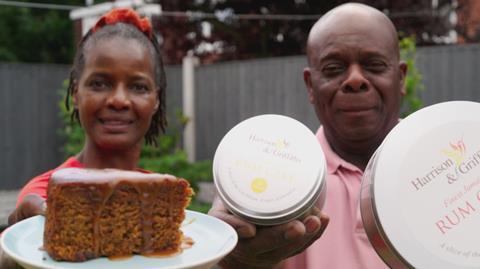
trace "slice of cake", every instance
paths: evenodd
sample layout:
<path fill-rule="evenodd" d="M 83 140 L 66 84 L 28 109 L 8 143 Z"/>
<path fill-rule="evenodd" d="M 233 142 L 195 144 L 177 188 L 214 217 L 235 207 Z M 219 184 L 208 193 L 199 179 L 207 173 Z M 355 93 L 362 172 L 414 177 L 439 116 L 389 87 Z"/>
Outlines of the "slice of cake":
<path fill-rule="evenodd" d="M 185 217 L 185 209 L 189 202 L 193 192 L 186 180 L 169 175 L 144 173 L 111 169 L 99 170 L 91 169 L 67 168 L 55 172 L 49 180 L 46 218 L 44 234 L 44 247 L 48 254 L 55 260 L 75 261 L 82 261 L 102 256 L 115 257 L 122 257 L 134 254 L 152 254 L 178 251 L 182 238 L 180 226 Z"/>

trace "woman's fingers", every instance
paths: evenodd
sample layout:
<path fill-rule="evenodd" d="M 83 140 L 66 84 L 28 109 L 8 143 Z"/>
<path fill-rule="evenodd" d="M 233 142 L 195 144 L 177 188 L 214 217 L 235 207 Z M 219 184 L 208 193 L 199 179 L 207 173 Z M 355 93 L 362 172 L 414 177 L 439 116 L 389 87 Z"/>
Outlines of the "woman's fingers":
<path fill-rule="evenodd" d="M 20 221 L 27 218 L 37 215 L 44 215 L 46 211 L 46 200 L 40 196 L 36 194 L 30 194 L 25 196 L 23 200 L 19 205 L 10 215 L 8 219 L 8 224 L 11 225 Z"/>

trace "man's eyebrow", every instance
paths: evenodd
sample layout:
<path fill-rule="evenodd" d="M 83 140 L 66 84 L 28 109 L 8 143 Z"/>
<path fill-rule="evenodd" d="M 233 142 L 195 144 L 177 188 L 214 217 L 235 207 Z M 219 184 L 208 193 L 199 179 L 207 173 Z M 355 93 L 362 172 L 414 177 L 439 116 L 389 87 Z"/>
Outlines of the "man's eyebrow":
<path fill-rule="evenodd" d="M 319 60 L 326 60 L 334 58 L 341 58 L 346 57 L 343 54 L 337 51 L 330 51 L 320 54 Z"/>
<path fill-rule="evenodd" d="M 368 58 L 377 58 L 388 59 L 389 57 L 385 55 L 380 52 L 371 50 L 366 50 L 364 53 L 365 57 Z"/>
<path fill-rule="evenodd" d="M 329 50 L 320 53 L 318 58 L 317 59 L 318 63 L 322 63 L 326 61 L 335 60 L 341 60 L 346 57 L 345 56 L 344 54 L 336 50 Z"/>

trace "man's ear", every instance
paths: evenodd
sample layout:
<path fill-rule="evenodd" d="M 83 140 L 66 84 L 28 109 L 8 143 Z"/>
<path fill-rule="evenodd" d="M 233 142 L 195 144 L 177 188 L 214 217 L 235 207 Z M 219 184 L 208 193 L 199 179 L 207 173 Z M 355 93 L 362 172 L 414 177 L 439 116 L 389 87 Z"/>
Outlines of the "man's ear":
<path fill-rule="evenodd" d="M 399 68 L 400 84 L 400 91 L 402 96 L 405 96 L 407 92 L 406 91 L 406 78 L 408 70 L 408 68 L 407 64 L 403 61 L 402 60 L 399 64 Z"/>
<path fill-rule="evenodd" d="M 309 102 L 313 104 L 314 102 L 314 95 L 312 86 L 311 75 L 311 71 L 310 67 L 305 67 L 303 71 L 303 74 L 304 82 L 306 86 L 308 94 Z"/>

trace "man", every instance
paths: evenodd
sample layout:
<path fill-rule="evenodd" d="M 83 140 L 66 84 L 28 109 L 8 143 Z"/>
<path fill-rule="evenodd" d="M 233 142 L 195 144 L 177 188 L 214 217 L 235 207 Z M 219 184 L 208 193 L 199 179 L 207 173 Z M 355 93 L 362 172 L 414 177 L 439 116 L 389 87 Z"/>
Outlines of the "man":
<path fill-rule="evenodd" d="M 222 261 L 221 265 L 226 268 L 270 268 L 274 267 L 293 268 L 330 268 L 334 269 L 353 268 L 387 268 L 368 241 L 360 216 L 359 205 L 360 182 L 365 168 L 370 158 L 387 134 L 398 121 L 401 99 L 405 92 L 404 83 L 407 66 L 400 61 L 397 34 L 392 22 L 381 12 L 373 8 L 360 4 L 344 4 L 325 14 L 311 29 L 307 44 L 308 67 L 304 69 L 304 80 L 308 91 L 309 101 L 314 107 L 318 118 L 323 125 L 317 132 L 317 137 L 325 153 L 327 160 L 327 198 L 323 212 L 329 216 L 330 222 L 323 236 L 317 240 L 329 219 L 317 211 L 302 222 L 297 220 L 283 225 L 272 227 L 256 227 L 236 216 L 229 214 L 221 202 L 216 200 L 210 214 L 226 221 L 236 229 L 240 238 L 238 245 L 235 250 Z M 300 252 L 301 254 L 282 262 L 284 259 Z"/>

